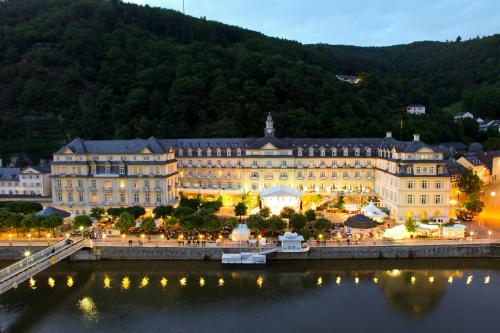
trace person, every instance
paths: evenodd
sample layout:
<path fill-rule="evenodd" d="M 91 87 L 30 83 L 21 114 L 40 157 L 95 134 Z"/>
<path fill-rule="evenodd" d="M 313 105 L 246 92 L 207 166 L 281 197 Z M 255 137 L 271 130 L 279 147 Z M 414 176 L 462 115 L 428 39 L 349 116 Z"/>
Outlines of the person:
<path fill-rule="evenodd" d="M 133 241 L 131 240 L 128 241 L 129 247 L 133 246 L 132 245 Z"/>

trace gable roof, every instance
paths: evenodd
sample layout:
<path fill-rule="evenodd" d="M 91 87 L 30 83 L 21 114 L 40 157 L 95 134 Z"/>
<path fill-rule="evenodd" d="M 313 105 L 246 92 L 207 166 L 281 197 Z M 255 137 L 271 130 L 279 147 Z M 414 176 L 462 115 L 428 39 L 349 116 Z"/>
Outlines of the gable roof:
<path fill-rule="evenodd" d="M 0 180 L 5 181 L 19 181 L 19 178 L 20 168 L 0 168 Z"/>

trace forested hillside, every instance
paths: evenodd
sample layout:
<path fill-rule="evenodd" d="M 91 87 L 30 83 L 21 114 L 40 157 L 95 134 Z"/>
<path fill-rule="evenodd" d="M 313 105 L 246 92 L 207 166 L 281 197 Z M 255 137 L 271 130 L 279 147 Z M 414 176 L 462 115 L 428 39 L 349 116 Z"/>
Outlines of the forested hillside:
<path fill-rule="evenodd" d="M 486 118 L 500 117 L 500 35 L 475 40 L 449 43 L 427 42 L 377 48 L 319 45 L 308 45 L 267 37 L 258 33 L 220 23 L 189 17 L 173 11 L 127 4 L 116 0 L 8 0 L 0 3 L 0 131 L 0 152 L 4 157 L 12 152 L 27 151 L 33 158 L 48 156 L 63 143 L 77 136 L 94 139 L 103 138 L 164 137 L 261 136 L 265 114 L 272 111 L 279 136 L 339 137 L 382 136 L 388 129 L 407 140 L 415 132 L 420 132 L 424 141 L 431 142 L 486 140 L 498 134 L 478 132 L 476 123 L 454 124 L 452 115 L 440 109 L 453 103 L 461 110 L 471 110 Z M 402 115 L 401 108 L 410 103 L 422 103 L 428 106 L 428 115 L 420 117 Z M 363 75 L 362 84 L 351 85 L 338 81 L 334 76 L 339 73 Z M 404 126 L 400 132 L 401 116 Z"/>

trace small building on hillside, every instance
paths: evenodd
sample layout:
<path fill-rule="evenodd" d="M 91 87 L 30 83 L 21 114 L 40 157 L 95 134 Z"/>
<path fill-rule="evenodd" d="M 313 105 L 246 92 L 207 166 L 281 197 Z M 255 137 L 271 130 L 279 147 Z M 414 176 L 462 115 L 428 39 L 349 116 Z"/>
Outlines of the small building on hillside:
<path fill-rule="evenodd" d="M 358 84 L 361 80 L 359 77 L 350 75 L 342 75 L 338 74 L 340 75 L 336 75 L 336 78 L 341 81 L 344 82 L 346 82 L 352 84 Z"/>
<path fill-rule="evenodd" d="M 459 113 L 454 116 L 454 120 L 457 121 L 461 121 L 467 118 L 472 119 L 474 119 L 474 115 L 472 113 L 468 112 L 461 112 L 463 113 Z"/>
<path fill-rule="evenodd" d="M 483 121 L 479 122 L 479 120 L 477 120 L 479 125 L 479 131 L 485 132 L 489 130 L 491 128 L 495 129 L 496 131 L 500 131 L 500 120 L 495 120 Z"/>
<path fill-rule="evenodd" d="M 426 113 L 426 107 L 423 105 L 411 104 L 413 105 L 408 105 L 406 109 L 407 114 L 418 115 L 422 115 Z"/>

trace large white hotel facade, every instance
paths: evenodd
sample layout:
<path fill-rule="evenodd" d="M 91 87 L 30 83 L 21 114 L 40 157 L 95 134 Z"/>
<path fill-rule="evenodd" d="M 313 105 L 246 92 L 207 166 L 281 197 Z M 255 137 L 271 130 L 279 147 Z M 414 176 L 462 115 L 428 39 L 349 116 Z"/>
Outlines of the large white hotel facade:
<path fill-rule="evenodd" d="M 351 138 L 347 139 L 327 138 L 276 138 L 271 114 L 266 121 L 264 137 L 258 138 L 145 139 L 92 141 L 75 139 L 55 153 L 52 168 L 53 202 L 57 206 L 77 214 L 87 214 L 92 206 L 108 207 L 138 205 L 147 207 L 175 204 L 180 190 L 187 196 L 203 195 L 206 199 L 222 196 L 225 205 L 232 205 L 241 200 L 242 195 L 248 193 L 255 203 L 263 190 L 277 186 L 285 186 L 301 191 L 302 208 L 307 208 L 315 198 L 321 197 L 323 201 L 343 195 L 347 201 L 361 204 L 369 200 L 377 200 L 381 206 L 389 209 L 392 218 L 400 222 L 411 216 L 420 219 L 449 216 L 450 177 L 442 151 L 423 143 L 416 134 L 413 141 L 398 141 L 388 132 L 385 138 Z"/>

